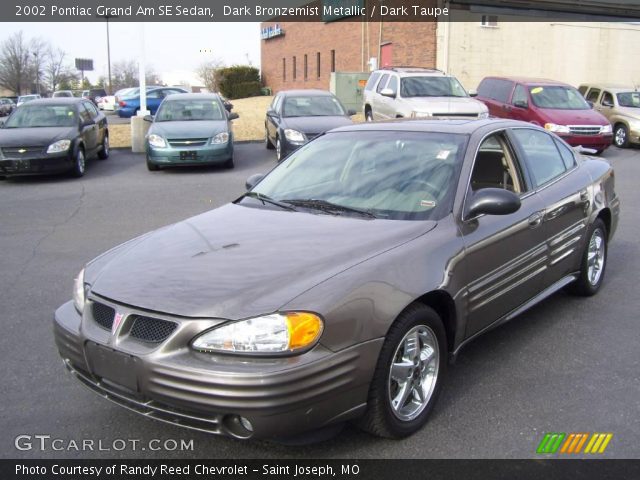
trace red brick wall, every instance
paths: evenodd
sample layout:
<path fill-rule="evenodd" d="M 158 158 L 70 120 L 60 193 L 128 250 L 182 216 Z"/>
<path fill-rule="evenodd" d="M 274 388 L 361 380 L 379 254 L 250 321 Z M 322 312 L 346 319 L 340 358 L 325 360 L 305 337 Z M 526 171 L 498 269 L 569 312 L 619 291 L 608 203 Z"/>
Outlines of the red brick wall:
<path fill-rule="evenodd" d="M 272 89 L 274 93 L 284 89 L 303 88 L 329 89 L 331 67 L 331 50 L 335 50 L 336 71 L 356 72 L 369 70 L 367 63 L 370 57 L 379 57 L 380 22 L 363 23 L 346 20 L 327 23 L 315 22 L 279 22 L 285 35 L 267 40 L 261 40 L 261 59 L 262 77 L 264 84 Z M 436 67 L 436 24 L 432 22 L 397 22 L 382 24 L 382 43 L 393 42 L 393 64 L 398 65 Z M 308 61 L 308 78 L 304 79 L 304 57 L 306 53 Z M 317 52 L 320 52 L 321 76 L 317 76 Z M 286 58 L 286 80 L 283 80 L 282 71 L 283 58 Z M 293 56 L 296 56 L 296 80 L 293 79 Z M 272 25 L 277 22 L 264 22 L 263 27 Z"/>

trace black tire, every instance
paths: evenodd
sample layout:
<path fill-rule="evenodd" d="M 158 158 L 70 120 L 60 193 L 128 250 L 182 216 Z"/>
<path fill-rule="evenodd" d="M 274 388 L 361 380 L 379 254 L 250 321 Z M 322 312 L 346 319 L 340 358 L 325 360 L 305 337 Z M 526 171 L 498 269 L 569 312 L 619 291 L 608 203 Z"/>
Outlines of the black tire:
<path fill-rule="evenodd" d="M 277 135 L 276 139 L 276 143 L 275 147 L 276 151 L 276 158 L 279 163 L 282 159 L 282 149 L 280 139 Z"/>
<path fill-rule="evenodd" d="M 265 125 L 265 145 L 266 149 L 271 150 L 273 150 L 275 147 L 269 138 L 268 133 L 267 127 Z"/>
<path fill-rule="evenodd" d="M 110 152 L 109 139 L 108 135 L 105 135 L 102 142 L 101 149 L 98 153 L 98 159 L 103 160 L 107 159 L 109 156 Z"/>
<path fill-rule="evenodd" d="M 372 122 L 374 121 L 371 109 L 367 109 L 365 112 L 365 121 L 368 122 Z"/>
<path fill-rule="evenodd" d="M 146 163 L 147 169 L 150 171 L 157 171 L 159 170 L 159 166 L 151 162 L 147 156 Z"/>
<path fill-rule="evenodd" d="M 591 296 L 596 294 L 600 289 L 604 279 L 607 260 L 608 247 L 607 242 L 607 231 L 604 222 L 598 218 L 591 226 L 588 231 L 582 257 L 580 272 L 578 279 L 567 287 L 567 290 L 574 295 L 583 296 Z M 594 278 L 594 270 L 589 271 L 591 266 L 597 269 L 597 278 Z M 601 249 L 596 245 L 599 238 L 602 243 Z M 595 266 L 599 264 L 599 269 Z"/>
<path fill-rule="evenodd" d="M 626 148 L 629 143 L 629 132 L 626 126 L 622 124 L 619 124 L 615 126 L 613 134 L 613 141 L 614 145 L 620 148 Z"/>
<path fill-rule="evenodd" d="M 74 164 L 70 172 L 72 176 L 78 178 L 84 176 L 86 168 L 86 161 L 84 149 L 81 145 L 76 149 L 76 153 L 74 157 Z"/>
<path fill-rule="evenodd" d="M 422 304 L 416 303 L 406 308 L 396 320 L 389 330 L 381 350 L 370 387 L 366 412 L 359 422 L 359 427 L 374 435 L 390 438 L 400 438 L 413 434 L 425 424 L 436 401 L 446 373 L 447 363 L 447 348 L 445 331 L 441 320 L 434 310 Z M 417 406 L 413 417 L 400 418 L 401 413 L 392 404 L 398 400 L 397 396 L 392 400 L 392 395 L 401 395 L 402 389 L 397 381 L 396 383 L 391 375 L 392 365 L 407 365 L 405 358 L 407 341 L 406 335 L 415 330 L 427 333 L 431 343 L 438 346 L 431 349 L 432 354 L 423 366 L 422 348 L 426 348 L 427 343 L 419 335 L 421 347 L 418 358 L 414 358 L 414 365 L 407 369 L 406 383 L 417 381 L 420 373 L 418 370 L 435 369 L 434 380 L 428 382 L 429 389 L 419 407 Z M 401 403 L 411 406 L 412 402 L 406 403 L 411 398 L 417 400 L 412 387 Z M 436 358 L 438 362 L 433 366 Z"/>
<path fill-rule="evenodd" d="M 233 157 L 229 158 L 224 164 L 224 168 L 229 169 L 233 169 L 234 167 L 235 166 Z"/>

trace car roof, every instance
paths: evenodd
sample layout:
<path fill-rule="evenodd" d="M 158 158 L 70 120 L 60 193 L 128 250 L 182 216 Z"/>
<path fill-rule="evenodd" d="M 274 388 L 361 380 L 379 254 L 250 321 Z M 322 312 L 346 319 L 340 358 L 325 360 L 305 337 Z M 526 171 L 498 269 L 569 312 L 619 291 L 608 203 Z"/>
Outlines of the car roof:
<path fill-rule="evenodd" d="M 325 90 L 315 89 L 294 89 L 292 90 L 286 90 L 278 92 L 282 95 L 287 96 L 334 96 L 331 92 Z"/>
<path fill-rule="evenodd" d="M 220 98 L 218 94 L 212 93 L 175 93 L 177 94 L 172 94 L 166 97 L 166 100 L 180 100 L 197 99 L 201 99 L 205 100 L 210 99 L 212 100 Z"/>
<path fill-rule="evenodd" d="M 529 86 L 550 85 L 566 86 L 570 86 L 569 84 L 555 80 L 551 79 L 533 77 L 515 76 L 491 76 L 489 77 L 484 77 L 487 79 L 496 79 L 512 81 L 518 83 Z"/>
<path fill-rule="evenodd" d="M 332 132 L 363 131 L 391 131 L 424 132 L 465 134 L 468 135 L 480 129 L 493 126 L 497 128 L 520 127 L 525 126 L 531 128 L 537 128 L 536 126 L 528 122 L 514 120 L 493 118 L 478 120 L 424 120 L 404 119 L 376 122 L 367 122 L 336 128 Z"/>
<path fill-rule="evenodd" d="M 82 98 L 76 97 L 56 97 L 54 98 L 48 98 L 32 100 L 29 104 L 32 105 L 66 105 L 77 104 L 87 100 Z"/>
<path fill-rule="evenodd" d="M 395 72 L 403 76 L 448 76 L 444 71 L 434 68 L 417 67 L 405 66 L 392 66 L 388 67 L 384 67 L 377 70 L 379 72 L 383 73 Z"/>
<path fill-rule="evenodd" d="M 601 84 L 597 83 L 589 84 L 585 83 L 580 85 L 582 88 L 582 86 L 590 88 L 596 88 L 602 90 L 607 90 L 613 93 L 628 92 L 635 91 L 639 91 L 639 86 L 628 85 L 620 84 L 606 84 L 608 83 Z"/>

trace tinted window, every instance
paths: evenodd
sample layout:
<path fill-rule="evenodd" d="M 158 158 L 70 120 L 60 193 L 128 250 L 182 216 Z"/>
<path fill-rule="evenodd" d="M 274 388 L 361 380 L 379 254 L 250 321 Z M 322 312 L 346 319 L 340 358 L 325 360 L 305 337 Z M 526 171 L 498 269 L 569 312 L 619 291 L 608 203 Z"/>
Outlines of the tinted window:
<path fill-rule="evenodd" d="M 515 88 L 512 99 L 512 103 L 522 105 L 528 105 L 528 96 L 526 90 L 523 86 L 518 84 Z"/>
<path fill-rule="evenodd" d="M 491 93 L 491 98 L 501 102 L 507 103 L 511 95 L 513 84 L 511 81 L 501 80 L 496 80 L 493 91 Z"/>
<path fill-rule="evenodd" d="M 478 96 L 489 98 L 490 98 L 491 91 L 495 85 L 495 81 L 492 79 L 486 79 L 482 80 L 478 87 Z"/>
<path fill-rule="evenodd" d="M 88 110 L 92 117 L 93 118 L 95 119 L 99 114 L 99 112 L 93 103 L 83 102 L 84 105 Z"/>
<path fill-rule="evenodd" d="M 94 119 L 91 113 L 87 108 L 86 104 L 83 102 L 79 107 L 79 111 L 80 117 L 82 122 L 90 122 Z"/>
<path fill-rule="evenodd" d="M 384 74 L 386 75 L 383 75 L 377 87 L 376 92 L 379 93 L 384 89 L 388 79 L 389 75 L 388 74 Z"/>
<path fill-rule="evenodd" d="M 587 100 L 592 102 L 596 102 L 600 93 L 600 89 L 593 89 L 591 90 L 590 90 L 587 97 L 586 98 Z"/>
<path fill-rule="evenodd" d="M 555 142 L 551 135 L 539 130 L 524 128 L 512 129 L 514 135 L 521 147 L 529 170 L 533 179 L 535 186 L 540 186 L 562 174 L 566 171 L 565 162 L 559 152 Z"/>
<path fill-rule="evenodd" d="M 370 75 L 370 76 L 365 87 L 366 92 L 367 91 L 371 91 L 373 89 L 376 82 L 381 75 L 381 73 L 379 72 L 375 72 Z"/>

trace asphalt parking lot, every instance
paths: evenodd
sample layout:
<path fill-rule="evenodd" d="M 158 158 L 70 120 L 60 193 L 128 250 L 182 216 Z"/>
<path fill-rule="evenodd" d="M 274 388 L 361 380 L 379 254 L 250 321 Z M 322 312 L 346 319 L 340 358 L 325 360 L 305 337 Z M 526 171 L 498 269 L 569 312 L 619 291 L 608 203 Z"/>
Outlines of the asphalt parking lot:
<path fill-rule="evenodd" d="M 623 202 L 619 228 L 610 248 L 605 284 L 598 296 L 583 300 L 560 293 L 504 326 L 485 335 L 462 351 L 457 363 L 450 368 L 447 383 L 427 426 L 412 437 L 399 441 L 377 439 L 348 426 L 331 441 L 295 447 L 269 442 L 244 442 L 193 432 L 146 419 L 101 399 L 84 388 L 65 371 L 54 346 L 51 326 L 54 309 L 71 298 L 72 280 L 84 263 L 102 252 L 139 234 L 222 205 L 243 193 L 245 178 L 254 173 L 266 171 L 275 165 L 274 154 L 259 144 L 237 145 L 234 170 L 211 168 L 147 172 L 143 156 L 115 150 L 107 161 L 91 161 L 85 177 L 76 180 L 66 177 L 23 178 L 0 181 L 0 274 L 2 333 L 0 337 L 3 383 L 0 393 L 2 458 L 284 458 L 536 458 L 535 449 L 546 432 L 612 432 L 614 437 L 602 458 L 640 458 L 640 334 L 638 282 L 640 267 L 640 195 L 637 187 L 640 176 L 640 149 L 619 150 L 613 146 L 604 154 L 616 167 L 617 190 Z M 52 439 L 102 441 L 103 451 L 42 451 L 36 441 L 31 450 L 17 450 L 13 442 L 18 435 L 50 435 Z M 194 451 L 142 451 L 150 439 L 193 440 Z M 139 450 L 112 448 L 116 439 L 140 439 Z"/>

